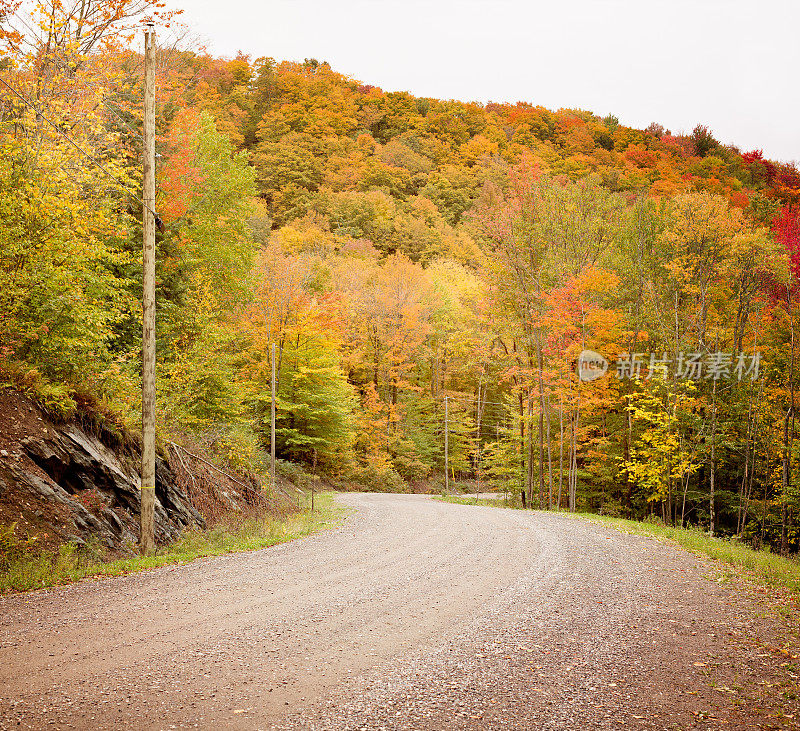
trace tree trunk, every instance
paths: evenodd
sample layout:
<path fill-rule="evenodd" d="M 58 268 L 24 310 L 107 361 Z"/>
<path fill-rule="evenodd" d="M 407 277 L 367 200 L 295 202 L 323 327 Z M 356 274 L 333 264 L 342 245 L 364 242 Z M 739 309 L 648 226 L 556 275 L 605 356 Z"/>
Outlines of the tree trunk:
<path fill-rule="evenodd" d="M 626 472 L 626 490 L 625 501 L 626 513 L 628 520 L 633 518 L 632 502 L 633 480 L 630 472 Z M 630 461 L 630 452 L 632 444 L 632 415 L 630 411 L 627 411 L 627 427 L 624 445 L 624 456 L 626 463 Z"/>
<path fill-rule="evenodd" d="M 572 438 L 572 455 L 571 474 L 570 505 L 570 512 L 576 512 L 577 472 L 577 436 L 580 413 L 580 392 L 578 398 L 573 425 Z"/>
<path fill-rule="evenodd" d="M 564 421 L 563 398 L 563 392 L 560 390 L 559 397 L 559 424 L 560 428 L 559 449 L 559 474 L 558 495 L 557 508 L 560 512 L 561 508 L 563 486 L 564 447 Z"/>
<path fill-rule="evenodd" d="M 763 544 L 765 536 L 766 521 L 768 500 L 768 490 L 769 480 L 764 479 L 764 496 L 760 530 L 760 535 L 757 548 L 760 548 Z"/>
<path fill-rule="evenodd" d="M 550 405 L 549 397 L 546 397 L 546 420 L 547 442 L 548 476 L 548 510 L 553 510 L 553 475 L 552 452 L 551 426 Z"/>
<path fill-rule="evenodd" d="M 788 500 L 791 478 L 791 461 L 792 439 L 794 431 L 794 369 L 795 349 L 791 289 L 791 273 L 790 280 L 787 286 L 787 305 L 790 327 L 791 351 L 789 375 L 790 395 L 784 425 L 782 477 L 781 531 L 780 551 L 783 556 L 788 553 L 788 535 L 789 521 Z"/>
<path fill-rule="evenodd" d="M 716 515 L 715 514 L 715 481 L 716 473 L 715 469 L 716 449 L 717 404 L 716 401 L 716 389 L 717 381 L 715 380 L 713 384 L 712 393 L 712 401 L 713 405 L 712 410 L 711 442 L 710 469 L 709 529 L 709 533 L 713 536 L 715 532 Z"/>
<path fill-rule="evenodd" d="M 690 473 L 687 472 L 685 477 L 684 484 L 682 499 L 680 527 L 684 528 L 685 516 L 686 498 L 690 476 Z"/>
<path fill-rule="evenodd" d="M 667 505 L 668 525 L 674 525 L 673 514 L 673 482 L 671 470 L 671 465 L 669 469 L 668 482 Z"/>
<path fill-rule="evenodd" d="M 544 510 L 544 426 L 545 402 L 543 379 L 543 358 L 540 334 L 537 328 L 536 335 L 536 345 L 538 380 L 539 410 L 538 429 L 539 457 L 538 475 L 539 483 L 539 508 Z"/>
<path fill-rule="evenodd" d="M 482 404 L 482 382 L 483 372 L 481 374 L 478 386 L 476 430 L 477 431 L 476 458 L 476 500 L 480 491 L 481 481 L 481 429 L 482 413 L 483 409 Z"/>
<path fill-rule="evenodd" d="M 526 508 L 526 493 L 527 489 L 526 474 L 525 447 L 525 438 L 526 434 L 525 425 L 524 396 L 520 390 L 519 397 L 519 406 L 520 416 L 519 433 L 520 435 L 519 446 L 520 476 L 522 488 L 522 500 L 523 508 Z"/>
<path fill-rule="evenodd" d="M 529 394 L 528 401 L 528 416 L 529 420 L 528 429 L 528 452 L 527 475 L 527 480 L 529 504 L 533 509 L 534 501 L 534 468 L 535 462 L 534 458 L 535 452 L 535 446 L 533 430 L 533 400 L 531 394 Z"/>

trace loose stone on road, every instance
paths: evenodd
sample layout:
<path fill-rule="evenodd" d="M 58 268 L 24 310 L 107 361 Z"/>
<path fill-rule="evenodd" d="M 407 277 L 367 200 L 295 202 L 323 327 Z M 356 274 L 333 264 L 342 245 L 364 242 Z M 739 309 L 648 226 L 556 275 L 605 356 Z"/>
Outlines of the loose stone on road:
<path fill-rule="evenodd" d="M 180 566 L 0 599 L 0 728 L 417 729 L 800 728 L 795 664 L 787 661 L 787 643 L 795 642 L 759 591 L 742 582 L 718 582 L 715 566 L 676 547 L 560 515 L 450 504 L 415 495 L 343 494 L 339 499 L 356 510 L 341 528 L 261 551 L 228 555 Z"/>

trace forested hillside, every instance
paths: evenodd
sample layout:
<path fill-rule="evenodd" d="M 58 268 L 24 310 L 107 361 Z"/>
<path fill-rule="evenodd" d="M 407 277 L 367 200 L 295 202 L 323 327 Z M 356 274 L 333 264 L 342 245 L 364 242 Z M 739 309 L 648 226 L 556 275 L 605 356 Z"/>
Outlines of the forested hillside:
<path fill-rule="evenodd" d="M 653 124 L 643 131 L 583 110 L 436 100 L 377 88 L 338 73 L 323 62 L 216 58 L 178 44 L 158 48 L 158 393 L 161 436 L 184 430 L 199 435 L 234 463 L 258 469 L 269 449 L 270 352 L 278 345 L 277 456 L 370 490 L 443 483 L 446 402 L 452 479 L 478 481 L 481 489 L 510 489 L 535 507 L 587 510 L 705 527 L 786 551 L 800 548 L 794 325 L 800 292 L 800 174 L 795 166 L 721 144 L 702 123 L 686 135 Z M 175 20 L 154 0 L 92 0 L 26 8 L 0 0 L 0 365 L 3 381 L 36 397 L 52 414 L 84 409 L 112 424 L 135 426 L 140 405 L 142 60 L 132 41 L 148 13 L 164 26 Z M 610 361 L 607 375 L 581 382 L 575 362 L 585 349 Z"/>

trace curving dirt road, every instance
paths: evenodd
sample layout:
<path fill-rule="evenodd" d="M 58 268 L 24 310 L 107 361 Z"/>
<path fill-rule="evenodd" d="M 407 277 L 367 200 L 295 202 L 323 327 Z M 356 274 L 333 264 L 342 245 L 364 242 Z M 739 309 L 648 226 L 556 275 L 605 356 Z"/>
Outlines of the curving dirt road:
<path fill-rule="evenodd" d="M 49 591 L 0 598 L 0 728 L 413 729 L 800 728 L 797 696 L 796 637 L 787 632 L 760 592 L 739 582 L 720 582 L 714 566 L 677 548 L 558 515 L 449 504 L 411 495 L 346 494 L 339 499 L 356 509 L 342 528 L 254 553 L 231 555 L 121 578 L 87 582 Z"/>

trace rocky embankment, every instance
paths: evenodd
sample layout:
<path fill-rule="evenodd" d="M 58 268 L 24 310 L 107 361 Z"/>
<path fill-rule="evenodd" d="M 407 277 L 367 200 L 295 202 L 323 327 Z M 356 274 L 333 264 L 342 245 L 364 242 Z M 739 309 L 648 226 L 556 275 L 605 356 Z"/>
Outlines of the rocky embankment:
<path fill-rule="evenodd" d="M 108 432 L 92 433 L 76 422 L 56 423 L 27 398 L 9 389 L 0 390 L 0 526 L 15 523 L 17 536 L 32 538 L 42 546 L 52 546 L 67 542 L 83 544 L 93 541 L 112 549 L 131 546 L 138 541 L 138 520 L 140 501 L 138 462 L 140 453 L 135 440 L 121 440 Z M 156 539 L 159 544 L 175 538 L 186 526 L 205 526 L 205 520 L 182 489 L 179 480 L 167 461 L 158 457 L 156 473 Z"/>

